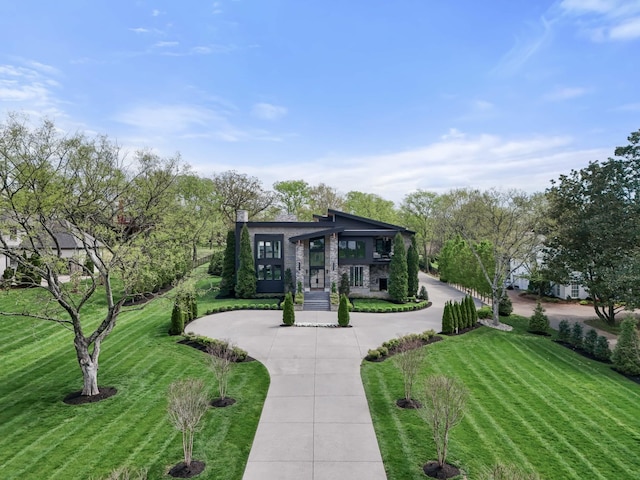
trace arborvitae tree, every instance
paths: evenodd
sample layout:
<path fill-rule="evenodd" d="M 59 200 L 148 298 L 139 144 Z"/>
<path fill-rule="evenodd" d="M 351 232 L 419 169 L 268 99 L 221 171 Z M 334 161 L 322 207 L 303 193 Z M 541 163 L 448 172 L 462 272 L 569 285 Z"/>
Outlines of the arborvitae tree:
<path fill-rule="evenodd" d="M 462 305 L 460 302 L 456 301 L 454 304 L 455 312 L 457 320 L 457 322 L 456 326 L 458 330 L 464 329 L 466 326 L 466 318 L 464 308 L 463 310 Z"/>
<path fill-rule="evenodd" d="M 239 264 L 237 276 L 237 280 L 235 289 L 236 297 L 241 298 L 252 298 L 256 292 L 257 283 L 255 267 L 253 255 L 251 248 L 250 237 L 248 229 L 245 224 L 242 229 L 240 243 Z"/>
<path fill-rule="evenodd" d="M 400 233 L 396 233 L 394 240 L 394 249 L 393 256 L 390 263 L 389 278 L 389 294 L 392 300 L 398 303 L 405 303 L 407 298 L 408 286 L 407 261 L 406 250 L 403 237 Z"/>
<path fill-rule="evenodd" d="M 295 322 L 295 313 L 293 301 L 292 294 L 291 292 L 286 292 L 283 308 L 283 325 L 293 325 Z"/>
<path fill-rule="evenodd" d="M 184 327 L 184 314 L 182 309 L 178 303 L 175 303 L 173 307 L 171 318 L 171 326 L 169 332 L 170 335 L 179 335 L 183 333 Z"/>
<path fill-rule="evenodd" d="M 338 292 L 341 296 L 344 295 L 348 296 L 350 293 L 349 275 L 346 272 L 341 275 L 340 282 L 338 289 Z"/>
<path fill-rule="evenodd" d="M 418 276 L 419 268 L 419 256 L 416 244 L 416 240 L 415 235 L 411 237 L 411 244 L 407 252 L 408 296 L 411 297 L 417 295 L 419 287 L 419 280 Z"/>
<path fill-rule="evenodd" d="M 612 354 L 611 359 L 616 369 L 621 372 L 628 375 L 640 375 L 640 341 L 637 329 L 637 321 L 633 317 L 629 316 L 621 322 L 621 329 L 617 344 Z"/>
<path fill-rule="evenodd" d="M 338 323 L 341 327 L 345 327 L 349 325 L 350 319 L 350 314 L 349 310 L 348 299 L 346 295 L 340 295 L 340 301 L 338 311 Z"/>
<path fill-rule="evenodd" d="M 583 334 L 584 330 L 582 324 L 576 321 L 571 328 L 571 333 L 569 338 L 569 342 L 576 348 L 582 348 L 583 338 Z"/>
<path fill-rule="evenodd" d="M 442 320 L 442 333 L 449 334 L 453 333 L 454 329 L 451 303 L 449 301 L 445 303 Z"/>
<path fill-rule="evenodd" d="M 229 230 L 227 234 L 226 243 L 226 247 L 224 253 L 224 257 L 221 276 L 220 289 L 220 295 L 224 297 L 233 296 L 235 291 L 236 267 L 235 242 L 235 234 L 233 230 Z"/>
<path fill-rule="evenodd" d="M 190 321 L 195 320 L 198 316 L 198 305 L 197 296 L 193 294 L 190 298 Z"/>
<path fill-rule="evenodd" d="M 470 296 L 470 301 L 472 316 L 472 326 L 476 324 L 478 321 L 478 313 L 477 309 L 475 305 L 474 299 L 471 297 Z"/>
<path fill-rule="evenodd" d="M 597 359 L 605 362 L 610 360 L 611 356 L 611 352 L 607 338 L 603 336 L 598 336 L 596 344 L 594 351 L 594 355 Z"/>
<path fill-rule="evenodd" d="M 559 322 L 558 333 L 558 341 L 565 342 L 569 342 L 569 339 L 571 335 L 571 328 L 569 322 L 566 320 L 562 320 Z"/>
<path fill-rule="evenodd" d="M 530 318 L 529 323 L 529 331 L 536 333 L 546 333 L 549 327 L 549 322 L 548 318 L 544 313 L 544 309 L 538 300 L 533 314 Z"/>
<path fill-rule="evenodd" d="M 285 293 L 294 291 L 294 285 L 292 272 L 290 268 L 285 269 L 284 278 L 284 285 Z"/>
<path fill-rule="evenodd" d="M 598 335 L 596 329 L 590 328 L 586 333 L 584 338 L 582 347 L 585 352 L 595 356 L 595 351 L 597 343 Z"/>

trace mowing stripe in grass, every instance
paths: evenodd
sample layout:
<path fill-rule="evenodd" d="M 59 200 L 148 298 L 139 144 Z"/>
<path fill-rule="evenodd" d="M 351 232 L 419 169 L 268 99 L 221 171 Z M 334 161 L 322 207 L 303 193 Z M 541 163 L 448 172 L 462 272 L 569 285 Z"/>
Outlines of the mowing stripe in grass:
<path fill-rule="evenodd" d="M 547 402 L 528 384 L 521 382 L 517 388 L 508 387 L 504 385 L 502 376 L 498 376 L 492 369 L 487 369 L 482 377 L 492 380 L 489 392 L 500 404 L 502 412 L 506 412 L 529 432 L 529 449 L 538 447 L 533 444 L 540 443 L 548 455 L 555 456 L 560 463 L 565 465 L 569 471 L 575 472 L 575 470 L 567 464 L 567 459 L 560 455 L 558 450 L 567 452 L 580 459 L 581 463 L 587 466 L 591 472 L 590 478 L 601 478 L 606 479 L 582 453 L 569 442 L 568 438 L 574 439 L 581 435 L 584 442 L 593 443 L 592 439 L 582 430 L 570 429 L 567 435 L 560 435 L 555 427 L 549 424 L 546 419 L 550 416 L 560 416 L 567 426 L 572 425 L 571 419 L 563 412 L 554 407 L 553 403 Z M 489 348 L 483 348 L 483 359 L 493 359 L 500 370 L 500 374 L 509 373 L 516 378 L 521 378 L 509 365 L 518 364 L 518 359 L 510 357 L 511 363 L 504 362 L 504 358 L 496 356 Z M 534 404 L 544 404 L 547 412 L 534 411 L 530 406 L 532 402 L 523 400 L 523 391 L 535 398 Z M 553 445 L 540 436 L 543 427 L 556 443 Z M 529 418 L 535 419 L 538 428 L 534 428 L 523 413 L 529 412 Z M 527 436 L 523 436 L 520 444 L 527 445 Z M 509 402 L 501 400 L 510 395 Z M 518 404 L 519 410 L 512 406 Z M 575 478 L 582 478 L 578 473 Z M 537 469 L 544 468 L 540 464 Z"/>

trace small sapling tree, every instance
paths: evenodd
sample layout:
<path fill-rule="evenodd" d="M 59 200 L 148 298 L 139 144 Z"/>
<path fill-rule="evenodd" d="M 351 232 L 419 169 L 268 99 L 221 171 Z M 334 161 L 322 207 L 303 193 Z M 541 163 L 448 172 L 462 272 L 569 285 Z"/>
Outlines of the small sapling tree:
<path fill-rule="evenodd" d="M 228 386 L 229 378 L 238 358 L 234 345 L 227 341 L 213 341 L 207 347 L 207 352 L 209 355 L 209 364 L 218 384 L 218 388 L 219 398 L 214 399 L 212 406 L 223 407 L 235 403 L 235 400 L 227 397 Z"/>
<path fill-rule="evenodd" d="M 427 378 L 425 385 L 425 391 L 424 408 L 420 409 L 421 415 L 431 429 L 436 449 L 437 459 L 437 467 L 441 470 L 445 467 L 448 450 L 450 432 L 463 418 L 467 395 L 467 390 L 459 380 L 441 375 L 436 375 Z"/>
<path fill-rule="evenodd" d="M 534 312 L 530 319 L 529 324 L 529 331 L 535 333 L 546 334 L 549 327 L 549 322 L 548 318 L 544 313 L 545 311 L 540 302 L 538 301 L 535 308 Z"/>
<path fill-rule="evenodd" d="M 404 387 L 404 398 L 397 401 L 397 405 L 403 408 L 420 408 L 421 404 L 417 400 L 413 399 L 413 388 L 426 354 L 426 349 L 422 347 L 422 342 L 416 338 L 412 338 L 406 340 L 400 339 L 396 353 L 393 357 L 393 361 L 402 374 Z"/>
<path fill-rule="evenodd" d="M 187 379 L 174 382 L 170 385 L 168 395 L 168 415 L 171 422 L 182 434 L 184 463 L 176 465 L 172 470 L 178 476 L 182 473 L 190 473 L 192 466 L 192 458 L 194 437 L 199 428 L 200 421 L 205 414 L 208 408 L 208 400 L 203 381 L 199 379 Z"/>

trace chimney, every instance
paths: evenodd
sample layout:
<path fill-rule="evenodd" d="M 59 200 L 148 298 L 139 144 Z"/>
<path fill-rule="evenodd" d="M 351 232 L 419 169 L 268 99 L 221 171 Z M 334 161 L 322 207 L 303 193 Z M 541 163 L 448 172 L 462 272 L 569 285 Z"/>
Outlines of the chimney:
<path fill-rule="evenodd" d="M 248 211 L 246 210 L 237 210 L 236 215 L 236 222 L 239 223 L 247 223 L 248 221 Z"/>

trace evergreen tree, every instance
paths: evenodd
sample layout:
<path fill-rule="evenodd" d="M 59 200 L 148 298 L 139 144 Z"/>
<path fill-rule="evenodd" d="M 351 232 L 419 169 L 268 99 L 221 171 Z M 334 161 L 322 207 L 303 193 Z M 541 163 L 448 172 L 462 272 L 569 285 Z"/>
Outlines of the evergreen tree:
<path fill-rule="evenodd" d="M 390 263 L 389 284 L 389 293 L 393 301 L 397 303 L 405 303 L 407 298 L 408 286 L 407 259 L 406 250 L 403 237 L 400 233 L 396 233 L 394 240 L 394 249 L 393 256 Z"/>
<path fill-rule="evenodd" d="M 225 252 L 223 251 L 215 251 L 211 256 L 207 272 L 209 275 L 216 276 L 221 276 L 223 267 Z M 235 241 L 235 234 L 234 239 Z"/>
<path fill-rule="evenodd" d="M 582 324 L 579 322 L 575 322 L 572 327 L 570 336 L 569 341 L 574 347 L 579 349 L 582 348 L 583 338 L 583 334 L 584 330 Z"/>
<path fill-rule="evenodd" d="M 510 299 L 506 293 L 505 293 L 500 300 L 499 305 L 499 315 L 502 316 L 509 316 L 513 312 L 513 308 L 512 303 Z"/>
<path fill-rule="evenodd" d="M 571 333 L 571 328 L 569 322 L 566 320 L 562 320 L 559 322 L 558 333 L 558 341 L 567 343 L 569 340 Z"/>
<path fill-rule="evenodd" d="M 182 309 L 178 303 L 175 303 L 173 307 L 171 318 L 171 326 L 169 332 L 170 335 L 179 335 L 183 333 L 184 327 L 184 314 Z"/>
<path fill-rule="evenodd" d="M 239 262 L 235 292 L 237 298 L 251 298 L 256 294 L 257 281 L 253 254 L 251 248 L 250 237 L 248 229 L 246 225 L 244 225 L 241 232 Z"/>
<path fill-rule="evenodd" d="M 294 291 L 294 285 L 292 272 L 290 268 L 285 269 L 284 278 L 284 285 L 285 293 Z"/>
<path fill-rule="evenodd" d="M 426 288 L 425 285 L 422 285 L 420 289 L 419 296 L 419 298 L 423 300 L 428 301 L 429 299 L 428 293 Z"/>
<path fill-rule="evenodd" d="M 338 292 L 341 296 L 344 295 L 348 296 L 350 293 L 350 287 L 349 276 L 346 272 L 341 275 L 340 282 L 338 289 Z"/>
<path fill-rule="evenodd" d="M 473 327 L 476 324 L 477 320 L 477 313 L 474 302 L 473 297 L 469 296 L 467 298 L 467 306 L 469 317 L 469 327 Z"/>
<path fill-rule="evenodd" d="M 292 294 L 291 292 L 286 292 L 283 308 L 283 325 L 293 325 L 295 322 L 295 313 L 293 301 Z"/>
<path fill-rule="evenodd" d="M 350 319 L 350 314 L 349 310 L 348 299 L 346 295 L 341 295 L 340 300 L 338 311 L 338 323 L 341 327 L 345 327 L 349 325 Z"/>
<path fill-rule="evenodd" d="M 611 356 L 611 352 L 607 338 L 603 336 L 598 336 L 596 344 L 594 351 L 594 355 L 597 359 L 605 362 L 610 360 Z"/>
<path fill-rule="evenodd" d="M 462 306 L 460 302 L 456 301 L 455 303 L 454 301 L 454 306 L 456 318 L 457 319 L 456 326 L 457 330 L 460 330 L 465 328 L 466 322 L 464 312 L 462 308 Z"/>
<path fill-rule="evenodd" d="M 586 333 L 584 339 L 582 348 L 585 352 L 595 356 L 595 352 L 597 343 L 598 335 L 596 329 L 590 328 Z"/>
<path fill-rule="evenodd" d="M 450 334 L 454 332 L 453 319 L 451 309 L 451 302 L 447 301 L 444 307 L 442 321 L 442 333 L 446 334 Z"/>
<path fill-rule="evenodd" d="M 235 242 L 235 234 L 233 230 L 229 230 L 227 234 L 226 243 L 226 247 L 224 253 L 224 258 L 222 268 L 220 287 L 220 296 L 226 297 L 234 295 L 235 291 L 236 267 Z"/>
<path fill-rule="evenodd" d="M 546 333 L 549 327 L 549 322 L 548 318 L 544 313 L 544 309 L 538 300 L 533 314 L 530 318 L 529 323 L 529 331 L 536 333 Z"/>
<path fill-rule="evenodd" d="M 633 317 L 629 316 L 621 322 L 621 329 L 617 344 L 612 354 L 611 359 L 616 369 L 621 372 L 628 375 L 640 375 L 640 341 L 637 329 L 637 322 Z"/>
<path fill-rule="evenodd" d="M 415 234 L 411 238 L 411 244 L 407 252 L 407 264 L 408 286 L 408 296 L 411 297 L 417 295 L 419 287 L 419 279 L 418 275 L 419 269 L 419 256 L 417 248 Z"/>

